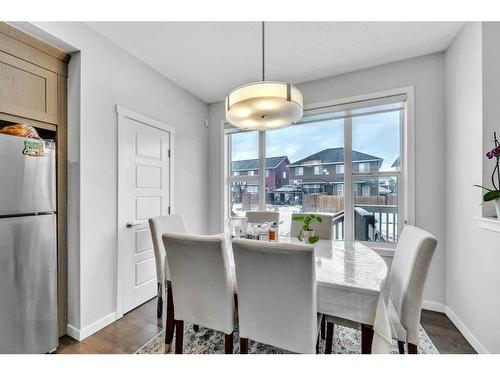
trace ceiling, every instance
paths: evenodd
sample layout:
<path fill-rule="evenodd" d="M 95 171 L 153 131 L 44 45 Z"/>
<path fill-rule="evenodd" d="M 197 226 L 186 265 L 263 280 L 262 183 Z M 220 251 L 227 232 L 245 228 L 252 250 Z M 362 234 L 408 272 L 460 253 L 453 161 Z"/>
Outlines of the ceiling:
<path fill-rule="evenodd" d="M 90 26 L 112 41 L 205 102 L 210 103 L 222 100 L 229 90 L 245 83 L 261 80 L 261 24 L 257 22 L 88 22 Z M 445 50 L 462 26 L 463 22 L 267 22 L 266 27 L 266 79 L 300 83 L 404 59 Z"/>

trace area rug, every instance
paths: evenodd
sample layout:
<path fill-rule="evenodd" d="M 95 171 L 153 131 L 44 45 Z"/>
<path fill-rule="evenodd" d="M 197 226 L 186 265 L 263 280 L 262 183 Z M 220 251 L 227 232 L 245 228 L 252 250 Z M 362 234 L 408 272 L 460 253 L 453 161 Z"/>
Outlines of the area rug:
<path fill-rule="evenodd" d="M 186 354 L 224 354 L 224 334 L 206 328 L 200 327 L 198 332 L 194 332 L 192 324 L 184 323 L 184 343 L 183 352 Z M 336 325 L 334 332 L 334 343 L 333 352 L 336 354 L 359 354 L 361 349 L 360 344 L 360 331 L 358 330 Z M 154 337 L 136 352 L 136 354 L 165 354 L 164 331 Z M 249 340 L 248 352 L 252 354 L 290 354 L 290 352 L 264 344 Z M 420 326 L 419 354 L 440 354 L 428 336 L 424 329 Z M 239 338 L 237 329 L 234 334 L 234 354 L 239 353 Z M 397 342 L 394 341 L 391 351 L 392 354 L 398 354 Z M 325 340 L 320 340 L 320 353 L 324 353 Z M 171 349 L 168 354 L 173 354 L 175 350 L 175 337 Z"/>

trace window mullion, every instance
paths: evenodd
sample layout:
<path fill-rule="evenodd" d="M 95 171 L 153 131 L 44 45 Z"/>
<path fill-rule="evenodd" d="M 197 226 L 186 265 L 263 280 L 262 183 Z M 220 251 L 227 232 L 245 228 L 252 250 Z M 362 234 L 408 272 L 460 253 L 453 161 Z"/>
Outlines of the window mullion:
<path fill-rule="evenodd" d="M 354 198 L 352 174 L 352 118 L 348 117 L 344 119 L 344 240 L 349 241 L 354 241 Z"/>
<path fill-rule="evenodd" d="M 258 176 L 259 182 L 259 211 L 265 211 L 266 207 L 265 203 L 266 201 L 265 183 L 266 179 L 265 174 L 266 147 L 266 131 L 259 131 L 259 178 Z"/>

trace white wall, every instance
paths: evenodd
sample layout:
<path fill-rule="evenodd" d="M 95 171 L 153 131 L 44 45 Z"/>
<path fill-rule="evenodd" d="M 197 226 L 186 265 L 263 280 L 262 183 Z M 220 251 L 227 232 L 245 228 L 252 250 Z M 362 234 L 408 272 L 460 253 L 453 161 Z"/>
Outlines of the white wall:
<path fill-rule="evenodd" d="M 445 236 L 444 213 L 444 179 L 445 171 L 443 153 L 445 120 L 444 75 L 444 53 L 437 53 L 327 78 L 298 85 L 304 97 L 304 103 L 308 104 L 413 85 L 415 86 L 416 180 L 416 224 L 434 234 L 439 239 L 439 245 L 432 263 L 424 299 L 437 304 L 438 309 L 444 302 L 444 248 Z M 220 122 L 224 117 L 224 103 L 209 104 L 210 144 L 210 196 L 211 208 L 209 213 L 212 233 L 221 229 L 215 225 L 220 222 L 217 215 L 221 215 L 220 186 L 221 177 L 220 172 Z"/>
<path fill-rule="evenodd" d="M 109 41 L 81 22 L 34 22 L 33 25 L 80 50 L 81 74 L 80 126 L 79 145 L 70 144 L 70 149 L 80 147 L 80 164 L 70 166 L 70 170 L 79 172 L 80 186 L 79 197 L 80 219 L 79 226 L 80 240 L 79 249 L 70 249 L 70 253 L 79 252 L 79 258 L 70 258 L 69 271 L 80 270 L 80 275 L 75 278 L 74 274 L 69 275 L 78 286 L 80 297 L 70 296 L 69 324 L 79 331 L 88 332 L 105 317 L 111 318 L 116 308 L 117 194 L 117 117 L 115 111 L 116 104 L 176 127 L 175 168 L 174 184 L 175 194 L 174 201 L 176 212 L 183 215 L 191 231 L 203 233 L 207 231 L 208 132 L 202 123 L 207 117 L 207 105 Z M 72 137 L 70 142 L 76 142 L 79 137 Z"/>
<path fill-rule="evenodd" d="M 482 63 L 483 75 L 482 80 L 483 90 L 483 155 L 494 147 L 492 142 L 494 130 L 500 139 L 500 105 L 498 105 L 500 100 L 500 33 L 500 22 L 482 22 Z M 492 161 L 483 157 L 483 165 L 482 169 L 483 173 L 483 186 L 491 186 Z M 493 203 L 482 205 L 483 211 L 483 216 L 495 216 L 496 214 Z"/>
<path fill-rule="evenodd" d="M 478 227 L 476 217 L 481 216 L 481 191 L 472 185 L 482 182 L 483 178 L 484 138 L 491 136 L 490 131 L 494 126 L 499 132 L 498 117 L 491 117 L 491 113 L 498 112 L 499 91 L 490 90 L 500 83 L 498 73 L 490 74 L 498 57 L 498 44 L 489 44 L 500 37 L 498 25 L 492 25 L 477 23 L 467 23 L 446 52 L 446 223 L 446 302 L 448 314 L 477 351 L 484 352 L 500 353 L 500 322 L 498 318 L 500 310 L 500 274 L 499 270 L 500 258 L 500 233 L 487 231 Z M 496 85 L 492 82 L 482 85 L 489 80 L 497 80 Z M 491 170 L 490 162 L 487 172 Z M 497 35 L 487 35 L 492 32 Z"/>

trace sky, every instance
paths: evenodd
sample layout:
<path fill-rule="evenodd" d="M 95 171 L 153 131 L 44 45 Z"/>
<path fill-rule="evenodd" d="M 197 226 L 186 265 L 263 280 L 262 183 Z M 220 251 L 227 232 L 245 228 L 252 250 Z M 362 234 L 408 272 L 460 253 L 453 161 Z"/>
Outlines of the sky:
<path fill-rule="evenodd" d="M 298 125 L 276 130 L 268 131 L 266 135 L 266 156 L 269 157 L 286 155 L 292 163 L 327 148 L 343 147 L 344 137 L 343 120 L 330 120 L 321 122 Z M 381 170 L 392 170 L 391 165 L 399 155 L 400 141 L 399 125 L 400 117 L 399 111 L 355 117 L 352 120 L 352 144 L 354 150 L 382 158 L 383 162 Z M 258 159 L 258 136 L 257 132 L 234 133 L 232 140 L 232 160 Z"/>

